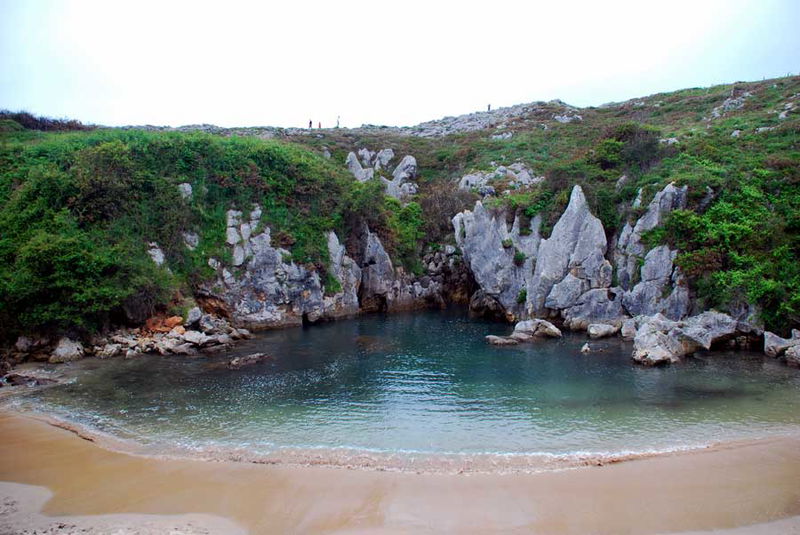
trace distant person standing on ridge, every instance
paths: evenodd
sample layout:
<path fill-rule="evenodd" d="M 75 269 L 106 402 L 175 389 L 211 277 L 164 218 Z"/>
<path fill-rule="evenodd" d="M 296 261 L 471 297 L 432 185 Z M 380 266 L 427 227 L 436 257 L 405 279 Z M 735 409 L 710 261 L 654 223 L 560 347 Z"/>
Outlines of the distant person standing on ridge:
<path fill-rule="evenodd" d="M 310 129 L 312 129 L 313 125 L 312 120 L 309 120 L 308 127 Z"/>
<path fill-rule="evenodd" d="M 337 115 L 336 127 L 337 129 L 341 126 L 339 126 L 340 122 L 340 116 Z"/>
<path fill-rule="evenodd" d="M 488 104 L 487 107 L 487 112 L 490 112 L 491 110 L 491 104 Z"/>
<path fill-rule="evenodd" d="M 322 121 L 318 122 L 318 129 L 319 129 L 323 128 L 321 126 L 321 122 Z"/>

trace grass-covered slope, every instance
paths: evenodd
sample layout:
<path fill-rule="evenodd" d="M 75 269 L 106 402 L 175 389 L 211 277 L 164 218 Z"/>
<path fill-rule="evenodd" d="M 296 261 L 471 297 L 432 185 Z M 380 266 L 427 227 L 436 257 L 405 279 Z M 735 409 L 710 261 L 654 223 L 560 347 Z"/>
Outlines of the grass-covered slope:
<path fill-rule="evenodd" d="M 490 201 L 494 206 L 507 206 L 530 217 L 543 212 L 546 230 L 560 217 L 573 183 L 581 184 L 594 211 L 602 221 L 611 238 L 627 220 L 640 215 L 629 207 L 641 187 L 644 205 L 668 182 L 690 185 L 689 211 L 676 213 L 665 229 L 650 236 L 650 244 L 668 242 L 681 248 L 678 262 L 690 277 L 691 286 L 702 307 L 737 307 L 744 301 L 759 305 L 767 328 L 784 332 L 800 323 L 800 76 L 749 83 L 740 83 L 660 94 L 602 107 L 573 110 L 583 118 L 563 125 L 552 117 L 564 109 L 554 102 L 532 107 L 534 112 L 507 122 L 501 132 L 513 132 L 511 139 L 492 139 L 493 130 L 481 130 L 438 138 L 414 138 L 379 133 L 328 133 L 323 137 L 296 138 L 308 147 L 326 146 L 342 163 L 347 150 L 363 146 L 376 150 L 386 146 L 416 155 L 422 173 L 420 203 L 425 209 L 423 216 L 427 223 L 439 221 L 452 210 L 443 209 L 441 190 L 466 173 L 520 161 L 548 179 L 537 189 L 522 191 Z M 450 232 L 445 222 L 430 226 L 429 240 L 443 239 L 435 231 Z M 628 179 L 617 184 L 623 174 Z"/>
<path fill-rule="evenodd" d="M 295 133 L 279 141 L 202 134 L 108 130 L 47 133 L 22 127 L 10 114 L 0 123 L 0 324 L 5 335 L 45 327 L 96 327 L 113 320 L 127 308 L 172 304 L 210 275 L 206 262 L 211 255 L 225 260 L 225 210 L 258 202 L 264 209 L 262 221 L 273 229 L 273 240 L 290 251 L 294 260 L 324 271 L 327 260 L 323 231 L 333 229 L 345 240 L 364 222 L 380 233 L 395 260 L 421 273 L 420 255 L 427 244 L 452 240 L 450 217 L 472 204 L 478 196 L 456 189 L 457 180 L 466 173 L 521 162 L 546 179 L 540 186 L 487 200 L 488 204 L 530 217 L 543 214 L 546 233 L 561 214 L 573 184 L 580 184 L 611 239 L 625 222 L 640 215 L 630 204 L 641 188 L 644 206 L 668 182 L 690 185 L 689 210 L 676 212 L 665 227 L 647 236 L 651 245 L 667 242 L 680 249 L 679 259 L 701 307 L 735 308 L 745 302 L 757 304 L 768 329 L 784 332 L 800 320 L 800 76 L 780 79 L 677 91 L 595 108 L 570 110 L 583 118 L 566 124 L 553 119 L 565 109 L 557 102 L 530 106 L 530 111 L 506 121 L 501 131 L 513 133 L 509 139 L 493 139 L 494 128 L 423 139 L 390 129 L 324 130 L 305 135 Z M 363 147 L 375 150 L 391 147 L 397 155 L 414 154 L 420 169 L 420 194 L 406 207 L 383 196 L 380 181 L 358 185 L 344 169 L 347 152 Z M 156 269 L 146 252 L 148 242 L 157 242 L 166 253 L 170 273 Z M 64 130 L 82 126 L 18 116 L 29 128 Z M 182 232 L 196 231 L 202 240 L 193 253 L 183 245 Z M 191 201 L 181 198 L 177 185 L 186 182 L 194 187 Z M 330 160 L 322 158 L 323 147 L 334 155 Z"/>
<path fill-rule="evenodd" d="M 0 328 L 7 337 L 18 332 L 79 327 L 91 330 L 109 322 L 122 321 L 126 311 L 152 311 L 156 305 L 179 304 L 192 287 L 213 274 L 206 263 L 210 256 L 225 260 L 225 211 L 234 207 L 248 209 L 255 202 L 263 208 L 262 223 L 271 226 L 274 241 L 291 251 L 293 261 L 324 271 L 328 260 L 325 230 L 347 233 L 363 215 L 377 227 L 390 227 L 392 211 L 377 185 L 357 185 L 342 168 L 296 145 L 267 140 L 216 137 L 208 135 L 109 130 L 67 133 L 44 133 L 24 129 L 8 119 L 0 127 Z M 156 242 L 165 253 L 169 270 L 158 269 L 147 253 L 147 243 Z M 185 246 L 183 235 L 187 230 L 199 234 L 200 244 L 193 252 Z M 193 195 L 187 199 L 180 194 L 178 184 L 192 185 Z"/>

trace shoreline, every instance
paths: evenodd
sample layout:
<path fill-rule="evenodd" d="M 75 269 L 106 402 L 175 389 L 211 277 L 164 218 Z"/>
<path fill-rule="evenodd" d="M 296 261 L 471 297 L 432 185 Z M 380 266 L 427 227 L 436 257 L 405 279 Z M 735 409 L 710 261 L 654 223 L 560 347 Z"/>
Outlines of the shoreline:
<path fill-rule="evenodd" d="M 436 533 L 447 532 L 474 533 L 632 534 L 698 532 L 735 529 L 732 533 L 800 533 L 800 511 L 800 438 L 781 438 L 575 469 L 534 473 L 486 474 L 422 474 L 342 469 L 320 466 L 298 466 L 151 458 L 110 451 L 69 431 L 23 415 L 0 412 L 0 480 L 46 487 L 54 494 L 42 510 L 47 515 L 94 515 L 125 514 L 178 515 L 195 512 L 228 519 L 252 533 Z"/>
<path fill-rule="evenodd" d="M 760 437 L 713 441 L 706 443 L 635 451 L 554 453 L 536 452 L 525 453 L 495 452 L 468 453 L 371 450 L 345 447 L 284 447 L 268 453 L 259 453 L 232 447 L 173 448 L 168 451 L 153 451 L 161 447 L 156 445 L 145 446 L 134 439 L 125 439 L 76 421 L 39 411 L 0 407 L 0 418 L 3 414 L 37 421 L 73 434 L 78 437 L 110 452 L 163 461 L 229 462 L 246 464 L 293 467 L 320 467 L 333 469 L 414 474 L 468 475 L 473 474 L 496 475 L 521 474 L 534 474 L 609 465 L 656 458 L 722 450 L 752 445 L 767 444 L 774 440 L 797 439 L 800 444 L 800 430 Z"/>

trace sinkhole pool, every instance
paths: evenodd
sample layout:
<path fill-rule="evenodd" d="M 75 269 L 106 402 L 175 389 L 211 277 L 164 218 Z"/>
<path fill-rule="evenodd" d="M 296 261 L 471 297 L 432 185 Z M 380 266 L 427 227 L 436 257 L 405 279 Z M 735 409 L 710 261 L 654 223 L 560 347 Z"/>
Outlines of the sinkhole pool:
<path fill-rule="evenodd" d="M 800 430 L 800 373 L 760 354 L 743 352 L 710 352 L 668 368 L 644 368 L 631 364 L 631 344 L 617 338 L 592 342 L 598 352 L 580 354 L 586 335 L 576 334 L 510 347 L 494 347 L 483 341 L 486 334 L 509 334 L 510 326 L 469 319 L 463 309 L 369 316 L 310 327 L 262 333 L 228 353 L 205 357 L 154 356 L 106 361 L 86 359 L 72 365 L 78 367 L 74 381 L 16 398 L 15 408 L 43 412 L 133 444 L 145 453 L 189 453 L 226 458 L 415 468 L 481 462 L 491 466 L 522 466 L 532 460 L 645 453 L 697 447 L 716 442 L 793 434 Z M 271 359 L 236 371 L 223 366 L 231 357 L 256 352 L 268 353 Z"/>

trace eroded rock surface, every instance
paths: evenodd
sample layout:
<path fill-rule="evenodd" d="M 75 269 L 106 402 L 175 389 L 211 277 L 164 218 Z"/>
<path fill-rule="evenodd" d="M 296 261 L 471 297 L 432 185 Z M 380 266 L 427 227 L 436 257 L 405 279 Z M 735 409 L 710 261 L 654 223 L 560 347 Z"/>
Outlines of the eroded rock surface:
<path fill-rule="evenodd" d="M 480 201 L 475 204 L 474 210 L 461 212 L 453 218 L 456 241 L 482 293 L 477 295 L 472 300 L 481 303 L 480 307 L 470 307 L 474 310 L 490 310 L 494 316 L 505 316 L 511 321 L 522 318 L 525 312 L 524 305 L 528 282 L 532 275 L 532 267 L 537 257 L 540 241 L 539 229 L 541 222 L 539 217 L 533 218 L 526 229 L 521 228 L 522 224 L 518 216 L 509 230 L 504 213 L 492 214 Z M 493 305 L 486 300 L 494 300 L 497 306 Z"/>
<path fill-rule="evenodd" d="M 546 316 L 551 308 L 563 309 L 575 305 L 583 293 L 591 289 L 610 287 L 612 272 L 611 265 L 605 258 L 607 243 L 602 223 L 590 211 L 581 187 L 576 185 L 572 191 L 568 206 L 554 227 L 550 238 L 541 241 L 534 272 L 527 289 L 527 311 L 534 316 Z"/>

